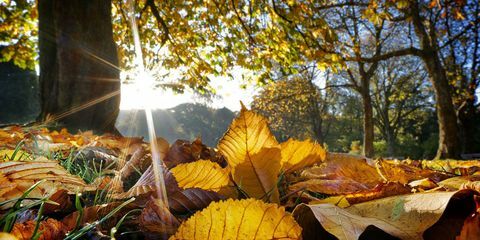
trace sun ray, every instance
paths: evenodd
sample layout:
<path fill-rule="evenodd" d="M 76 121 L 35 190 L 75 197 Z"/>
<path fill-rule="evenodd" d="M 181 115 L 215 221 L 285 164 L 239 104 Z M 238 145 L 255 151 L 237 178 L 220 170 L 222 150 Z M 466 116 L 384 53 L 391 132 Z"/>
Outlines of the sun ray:
<path fill-rule="evenodd" d="M 57 121 L 70 115 L 90 107 L 94 105 L 107 100 L 120 94 L 120 90 L 115 90 L 117 91 L 114 91 L 94 99 L 89 101 L 85 103 L 74 107 L 70 109 L 60 113 L 48 116 L 43 123 L 46 124 Z"/>

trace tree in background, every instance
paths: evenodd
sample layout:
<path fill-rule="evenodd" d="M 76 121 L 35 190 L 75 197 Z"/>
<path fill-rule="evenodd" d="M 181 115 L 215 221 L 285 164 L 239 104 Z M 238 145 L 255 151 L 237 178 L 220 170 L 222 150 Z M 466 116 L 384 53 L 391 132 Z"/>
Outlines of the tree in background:
<path fill-rule="evenodd" d="M 445 17 L 438 23 L 438 28 L 445 32 L 443 37 L 445 42 L 440 52 L 441 61 L 445 64 L 447 76 L 450 84 L 455 109 L 458 117 L 459 123 L 462 151 L 466 153 L 471 153 L 480 152 L 480 127 L 478 123 L 480 120 L 480 106 L 476 96 L 476 92 L 480 83 L 479 72 L 480 74 L 480 28 L 478 27 L 480 19 L 480 4 L 476 1 L 466 1 L 461 11 L 455 8 L 446 8 L 443 13 Z"/>
<path fill-rule="evenodd" d="M 227 75 L 233 66 L 240 66 L 256 72 L 258 77 L 252 80 L 261 82 L 270 77 L 271 68 L 281 66 L 282 70 L 289 72 L 294 71 L 296 64 L 306 60 L 306 56 L 327 65 L 336 63 L 323 51 L 312 51 L 305 45 L 313 42 L 329 49 L 335 38 L 334 34 L 320 15 L 316 13 L 314 3 L 302 3 L 291 7 L 288 1 L 166 1 L 156 2 L 152 0 L 134 1 L 134 12 L 128 12 L 125 2 L 120 0 L 82 1 L 67 2 L 56 0 L 39 1 L 40 29 L 39 37 L 42 102 L 42 112 L 40 120 L 50 119 L 62 121 L 72 127 L 110 130 L 118 108 L 118 64 L 125 70 L 136 66 L 133 60 L 134 52 L 130 28 L 131 15 L 139 26 L 141 43 L 145 62 L 149 70 L 161 75 L 161 69 L 173 72 L 179 77 L 173 80 L 159 83 L 160 87 L 168 87 L 181 92 L 187 87 L 191 88 L 202 94 L 210 95 L 216 92 L 209 84 L 211 76 Z M 35 10 L 35 2 L 13 0 L 1 5 L 17 7 L 21 13 Z M 113 37 L 119 48 L 119 58 L 122 62 L 117 63 L 116 50 L 112 42 L 112 28 L 115 33 Z M 36 35 L 34 30 L 21 27 L 20 32 Z M 11 37 L 4 42 L 16 44 Z"/>
<path fill-rule="evenodd" d="M 302 139 L 311 138 L 323 144 L 325 141 L 325 137 L 329 134 L 328 111 L 329 104 L 332 99 L 332 91 L 321 91 L 317 85 L 320 77 L 318 72 L 314 66 L 306 69 L 300 74 L 284 78 L 266 86 L 254 99 L 252 103 L 252 109 L 266 116 L 273 131 L 280 140 L 285 140 L 291 137 Z"/>
<path fill-rule="evenodd" d="M 377 70 L 380 61 L 364 62 L 362 59 L 367 56 L 372 57 L 378 56 L 383 53 L 385 46 L 395 33 L 396 28 L 388 28 L 383 20 L 379 24 L 375 24 L 366 19 L 360 17 L 367 8 L 366 6 L 356 6 L 352 5 L 341 9 L 332 9 L 327 16 L 333 20 L 331 24 L 336 31 L 339 37 L 339 43 L 336 50 L 338 54 L 345 63 L 345 68 L 337 77 L 346 79 L 349 84 L 347 86 L 351 88 L 359 94 L 361 98 L 363 106 L 363 154 L 368 157 L 374 156 L 374 149 L 373 145 L 374 139 L 374 117 L 371 92 L 371 84 L 372 78 Z M 348 60 L 350 56 L 354 56 L 355 60 Z"/>
<path fill-rule="evenodd" d="M 373 104 L 375 111 L 375 124 L 382 137 L 386 142 L 388 156 L 396 156 L 397 143 L 399 133 L 405 130 L 407 120 L 416 116 L 421 115 L 420 110 L 431 107 L 429 100 L 431 93 L 426 82 L 427 73 L 423 69 L 417 58 L 413 57 L 402 57 L 388 60 L 380 63 L 379 68 L 376 72 L 372 82 L 373 88 Z"/>

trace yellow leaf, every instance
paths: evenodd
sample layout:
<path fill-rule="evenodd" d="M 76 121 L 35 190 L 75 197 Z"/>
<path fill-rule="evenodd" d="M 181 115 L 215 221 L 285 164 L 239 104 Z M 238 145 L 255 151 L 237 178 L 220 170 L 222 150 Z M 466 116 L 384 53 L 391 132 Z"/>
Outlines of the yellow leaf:
<path fill-rule="evenodd" d="M 269 197 L 270 201 L 279 202 L 279 194 L 276 186 L 280 167 L 281 156 L 277 141 L 269 129 L 265 118 L 253 112 L 248 110 L 242 105 L 242 109 L 239 116 L 232 123 L 229 129 L 219 143 L 218 148 L 220 152 L 224 155 L 232 171 L 233 179 L 250 197 L 259 198 Z"/>
<path fill-rule="evenodd" d="M 236 166 L 232 171 L 233 179 L 241 189 L 247 193 L 249 197 L 261 199 L 265 199 L 272 202 L 279 202 L 279 193 L 277 188 L 278 174 L 280 171 L 280 165 L 279 160 L 281 156 L 280 150 L 277 148 L 264 148 L 258 153 L 254 154 L 249 157 L 249 161 L 246 161 Z"/>
<path fill-rule="evenodd" d="M 0 232 L 0 239 L 7 240 L 17 240 L 19 239 L 15 236 L 11 234 L 3 232 Z"/>
<path fill-rule="evenodd" d="M 263 147 L 274 147 L 278 145 L 278 143 L 268 127 L 267 120 L 263 117 L 253 112 L 248 110 L 242 105 L 242 109 L 240 113 L 240 116 L 234 119 L 229 129 L 218 144 L 218 149 L 225 157 L 230 167 L 234 167 L 243 162 L 252 154 L 258 153 Z"/>
<path fill-rule="evenodd" d="M 229 175 L 228 170 L 222 168 L 216 163 L 212 162 L 208 160 L 201 160 L 190 163 L 180 164 L 170 170 L 178 183 L 179 187 L 186 189 L 189 188 L 200 188 L 205 190 L 218 191 L 223 187 L 229 186 Z"/>
<path fill-rule="evenodd" d="M 4 149 L 6 150 L 0 150 L 0 161 L 20 161 L 31 160 L 31 158 L 29 154 L 21 150 L 17 150 L 17 151 L 9 149 Z"/>
<path fill-rule="evenodd" d="M 345 208 L 350 206 L 350 204 L 345 196 L 341 195 L 337 196 L 334 196 L 319 200 L 315 200 L 308 203 L 311 205 L 316 204 L 332 204 L 337 206 L 341 208 Z"/>
<path fill-rule="evenodd" d="M 289 213 L 286 213 L 283 207 L 279 207 L 275 204 L 269 204 L 255 199 L 233 200 L 229 199 L 230 200 L 213 203 L 203 210 L 195 214 L 181 225 L 175 235 L 170 238 L 171 240 L 176 239 L 301 239 L 301 228 Z"/>
<path fill-rule="evenodd" d="M 285 172 L 292 172 L 325 160 L 326 156 L 326 152 L 319 144 L 311 142 L 310 140 L 298 141 L 293 139 L 289 139 L 289 140 L 281 144 L 281 164 Z"/>

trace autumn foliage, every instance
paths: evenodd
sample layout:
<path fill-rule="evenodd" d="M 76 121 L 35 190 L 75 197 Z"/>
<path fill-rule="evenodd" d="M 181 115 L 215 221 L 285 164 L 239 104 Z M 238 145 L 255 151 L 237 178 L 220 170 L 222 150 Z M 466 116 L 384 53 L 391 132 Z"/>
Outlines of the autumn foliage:
<path fill-rule="evenodd" d="M 140 229 L 136 236 L 152 239 L 164 238 L 177 239 L 359 239 L 397 238 L 404 239 L 478 239 L 478 203 L 480 177 L 477 172 L 480 161 L 427 161 L 370 159 L 346 154 L 327 153 L 322 146 L 309 140 L 301 141 L 292 139 L 279 143 L 271 133 L 266 118 L 243 107 L 215 149 L 207 146 L 198 139 L 192 142 L 181 140 L 171 144 L 160 138 L 155 141 L 164 161 L 159 167 L 152 164 L 151 146 L 141 139 L 108 135 L 98 136 L 90 132 L 68 133 L 65 129 L 59 132 L 37 127 L 8 127 L 0 130 L 1 157 L 0 168 L 0 223 L 4 231 L 2 237 L 49 239 L 110 236 L 120 238 L 133 229 Z M 159 189 L 164 191 L 167 198 L 160 198 Z"/>

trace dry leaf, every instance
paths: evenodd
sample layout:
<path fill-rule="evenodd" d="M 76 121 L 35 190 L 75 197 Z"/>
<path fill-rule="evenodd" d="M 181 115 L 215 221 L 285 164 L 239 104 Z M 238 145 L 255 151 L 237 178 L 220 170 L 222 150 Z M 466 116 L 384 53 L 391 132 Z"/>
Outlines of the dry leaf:
<path fill-rule="evenodd" d="M 218 146 L 219 151 L 225 156 L 229 166 L 232 170 L 233 179 L 236 184 L 251 197 L 258 198 L 263 198 L 267 197 L 273 202 L 279 202 L 279 195 L 277 187 L 278 176 L 280 169 L 281 154 L 277 142 L 268 127 L 266 119 L 242 107 L 240 114 L 232 123 L 229 129 L 219 143 Z"/>
<path fill-rule="evenodd" d="M 141 195 L 147 195 L 153 193 L 157 187 L 157 183 L 152 164 L 142 175 L 135 184 L 135 185 L 130 188 L 127 192 L 119 193 L 112 193 L 111 196 L 114 199 L 123 199 L 140 196 Z M 165 189 L 167 194 L 167 196 L 172 194 L 180 190 L 174 176 L 172 174 L 169 170 L 162 167 L 159 168 L 163 173 L 163 177 Z"/>
<path fill-rule="evenodd" d="M 298 141 L 293 139 L 289 139 L 289 140 L 280 144 L 281 148 L 281 157 L 282 155 L 281 163 L 283 170 L 288 173 L 310 166 L 318 162 L 325 160 L 326 156 L 326 152 L 319 144 L 311 142 L 310 140 Z"/>
<path fill-rule="evenodd" d="M 318 167 L 312 167 L 303 171 L 300 175 L 307 179 L 332 179 L 343 180 L 348 179 L 365 185 L 370 188 L 384 181 L 377 171 L 377 169 L 369 164 L 367 159 L 347 154 L 329 153 L 327 155 L 327 160 Z"/>
<path fill-rule="evenodd" d="M 309 205 L 301 204 L 294 210 L 293 214 L 298 223 L 304 228 L 303 237 L 307 239 L 326 238 L 334 236 L 340 239 L 357 239 L 361 236 L 367 239 L 374 239 L 371 234 L 377 234 L 381 233 L 402 239 L 453 239 L 460 230 L 465 219 L 476 211 L 474 196 L 479 193 L 469 190 L 464 190 L 457 192 L 443 192 L 421 193 L 385 198 L 353 205 L 345 209 L 329 204 Z"/>
<path fill-rule="evenodd" d="M 467 218 L 464 223 L 462 229 L 460 233 L 455 239 L 456 240 L 480 240 L 480 215 L 477 211 L 477 213 Z"/>
<path fill-rule="evenodd" d="M 174 233 L 180 224 L 176 218 L 171 214 L 167 207 L 163 205 L 162 201 L 158 199 L 151 198 L 147 203 L 145 207 L 139 217 L 139 225 L 142 231 L 161 235 L 166 234 L 170 235 Z"/>
<path fill-rule="evenodd" d="M 219 151 L 225 156 L 228 163 L 232 168 L 241 163 L 248 160 L 247 158 L 251 155 L 259 152 L 263 148 L 269 148 L 278 146 L 278 143 L 268 127 L 267 120 L 263 117 L 253 112 L 248 110 L 243 106 L 240 114 L 231 124 L 228 130 L 218 144 Z"/>
<path fill-rule="evenodd" d="M 214 159 L 213 154 L 211 150 L 205 145 L 200 141 L 202 140 L 198 138 L 191 143 L 186 140 L 177 140 L 170 148 L 164 160 L 165 165 L 169 168 L 172 168 L 179 164 L 193 162 L 200 159 Z"/>
<path fill-rule="evenodd" d="M 32 157 L 27 153 L 21 150 L 3 149 L 5 150 L 0 150 L 0 162 L 5 161 L 27 161 L 32 160 Z"/>
<path fill-rule="evenodd" d="M 285 211 L 283 207 L 279 207 L 275 204 L 269 204 L 256 199 L 234 200 L 229 200 L 213 203 L 203 210 L 196 213 L 181 225 L 175 235 L 169 239 L 301 239 L 301 228 L 289 214 Z"/>
<path fill-rule="evenodd" d="M 59 190 L 51 196 L 50 195 L 49 200 L 54 202 L 58 204 L 48 204 L 50 203 L 45 204 L 44 208 L 43 213 L 47 215 L 51 214 L 68 213 L 74 210 L 75 209 L 73 201 L 71 200 L 67 190 Z"/>
<path fill-rule="evenodd" d="M 32 198 L 40 198 L 50 194 L 52 194 L 58 190 L 64 189 L 72 193 L 88 190 L 93 190 L 79 177 L 69 173 L 55 161 L 40 161 L 22 162 L 17 161 L 13 162 L 6 162 L 0 163 L 0 202 L 20 196 L 35 183 L 41 180 L 46 180 L 39 184 L 28 196 Z M 2 207 L 9 207 L 7 205 Z"/>
<path fill-rule="evenodd" d="M 382 177 L 389 181 L 399 182 L 403 184 L 407 184 L 412 181 L 421 179 L 425 178 L 429 178 L 435 182 L 439 182 L 452 176 L 440 172 L 436 172 L 428 169 L 421 169 L 417 167 L 412 166 L 403 164 L 393 164 L 386 161 L 377 161 L 378 165 L 379 173 L 382 174 Z"/>
<path fill-rule="evenodd" d="M 279 193 L 277 188 L 278 174 L 280 170 L 280 165 L 277 159 L 281 157 L 279 148 L 263 148 L 260 152 L 249 156 L 248 160 L 235 166 L 232 171 L 233 179 L 240 189 L 246 193 L 250 197 L 278 203 L 279 201 Z"/>
<path fill-rule="evenodd" d="M 449 178 L 442 181 L 437 184 L 449 190 L 453 190 L 452 191 L 460 189 L 465 185 L 468 184 L 470 185 L 472 182 L 476 182 L 480 181 L 480 175 L 474 175 L 470 176 L 461 176 Z"/>
<path fill-rule="evenodd" d="M 192 188 L 197 188 L 214 191 L 219 191 L 223 187 L 228 186 L 230 182 L 228 170 L 222 168 L 216 163 L 212 162 L 208 160 L 201 160 L 194 162 L 190 163 L 180 164 L 170 170 L 173 175 L 177 181 L 178 185 L 183 189 Z"/>
<path fill-rule="evenodd" d="M 292 192 L 302 191 L 303 190 L 313 192 L 326 194 L 331 195 L 336 195 L 352 193 L 364 190 L 368 190 L 369 188 L 363 184 L 359 183 L 355 181 L 346 179 L 347 180 L 340 180 L 318 179 L 310 179 L 305 181 L 294 184 L 289 187 L 289 191 Z"/>
<path fill-rule="evenodd" d="M 64 239 L 65 235 L 68 231 L 66 227 L 63 223 L 51 218 L 41 221 L 39 228 L 37 232 L 41 234 L 38 240 L 54 240 L 58 239 L 59 240 Z M 24 223 L 19 224 L 15 224 L 11 232 L 11 234 L 15 236 L 18 240 L 31 240 L 37 221 L 31 220 Z"/>
<path fill-rule="evenodd" d="M 202 189 L 196 188 L 190 188 L 185 190 L 173 193 L 173 194 L 168 196 L 170 210 L 171 209 L 173 213 L 179 214 L 192 213 L 196 211 L 204 208 L 208 206 L 212 202 L 226 199 L 217 193 L 212 191 L 207 191 Z"/>
<path fill-rule="evenodd" d="M 3 232 L 0 232 L 0 239 L 5 240 L 17 240 L 19 239 L 15 236 L 11 234 Z"/>

